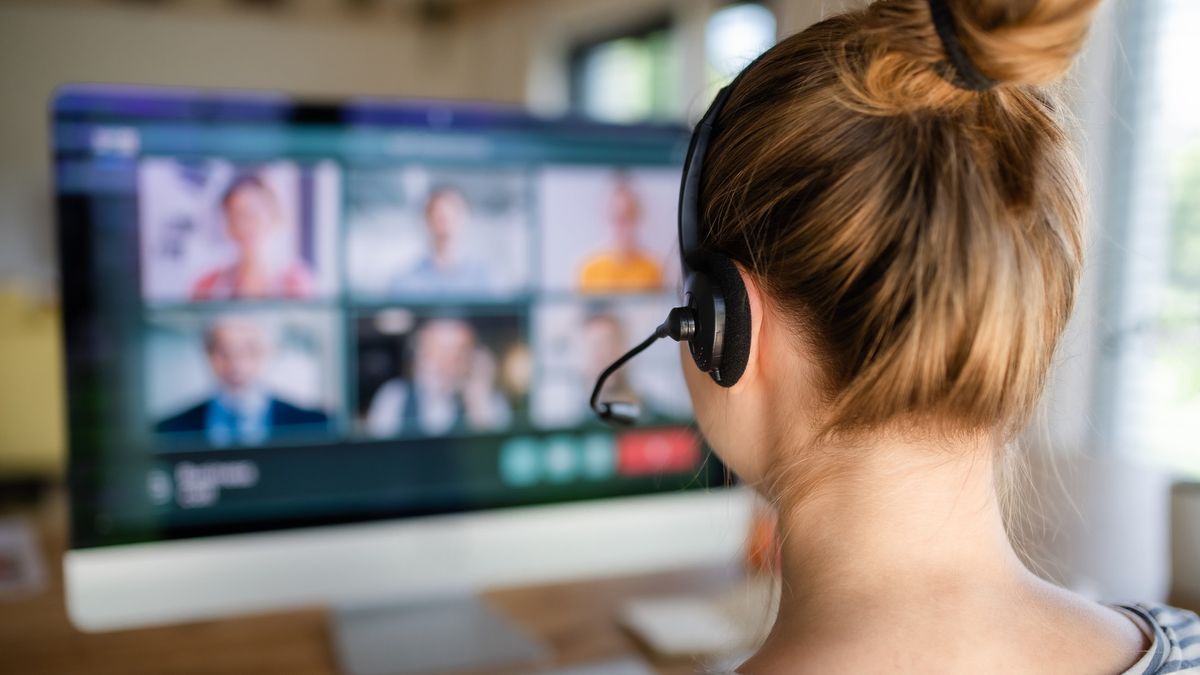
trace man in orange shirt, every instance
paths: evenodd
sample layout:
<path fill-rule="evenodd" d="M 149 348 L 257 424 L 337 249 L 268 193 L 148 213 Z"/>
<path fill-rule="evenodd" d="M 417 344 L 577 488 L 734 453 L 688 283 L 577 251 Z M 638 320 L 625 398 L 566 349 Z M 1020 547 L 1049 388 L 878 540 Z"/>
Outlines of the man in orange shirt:
<path fill-rule="evenodd" d="M 619 177 L 610 201 L 610 221 L 612 226 L 613 240 L 612 248 L 593 256 L 584 263 L 579 276 L 579 288 L 581 292 L 590 294 L 655 292 L 663 289 L 663 272 L 660 263 L 641 249 L 638 240 L 638 232 L 641 222 L 641 205 L 626 177 Z"/>

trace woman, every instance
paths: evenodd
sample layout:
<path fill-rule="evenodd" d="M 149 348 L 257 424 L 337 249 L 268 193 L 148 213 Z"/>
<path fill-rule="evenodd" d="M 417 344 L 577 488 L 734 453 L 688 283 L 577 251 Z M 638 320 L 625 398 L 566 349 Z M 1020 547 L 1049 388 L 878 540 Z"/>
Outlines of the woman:
<path fill-rule="evenodd" d="M 748 288 L 751 320 L 750 358 L 738 383 L 725 389 L 683 359 L 699 425 L 727 466 L 775 503 L 779 514 L 782 588 L 779 616 L 762 648 L 740 669 L 747 673 L 1165 673 L 1200 671 L 1200 624 L 1195 614 L 1160 606 L 1103 606 L 1040 580 L 1025 567 L 1008 540 L 996 487 L 1008 446 L 1030 417 L 1074 301 L 1081 266 L 1084 195 L 1060 107 L 1048 85 L 1066 72 L 1085 37 L 1097 0 L 881 0 L 860 11 L 829 19 L 777 45 L 747 68 L 715 122 L 700 187 L 705 247 L 735 260 Z"/>
<path fill-rule="evenodd" d="M 654 256 L 644 250 L 638 238 L 642 223 L 642 204 L 628 177 L 619 173 L 610 198 L 608 211 L 612 237 L 611 248 L 597 253 L 585 261 L 579 273 L 579 291 L 584 294 L 645 293 L 660 291 L 663 287 L 663 274 L 661 266 Z"/>
<path fill-rule="evenodd" d="M 229 237 L 237 250 L 237 259 L 230 265 L 213 270 L 200 278 L 193 287 L 192 299 L 198 301 L 242 299 L 303 299 L 312 295 L 314 290 L 312 275 L 307 266 L 295 256 L 289 225 L 283 216 L 275 193 L 267 183 L 255 174 L 236 177 L 223 194 L 221 206 Z"/>

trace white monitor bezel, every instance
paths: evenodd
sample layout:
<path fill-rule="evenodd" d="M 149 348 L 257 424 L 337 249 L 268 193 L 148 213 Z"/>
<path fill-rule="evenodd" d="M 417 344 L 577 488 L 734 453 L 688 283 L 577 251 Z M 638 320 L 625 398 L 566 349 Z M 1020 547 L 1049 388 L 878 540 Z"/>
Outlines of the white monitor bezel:
<path fill-rule="evenodd" d="M 475 592 L 498 587 L 635 574 L 688 566 L 731 564 L 742 549 L 753 498 L 747 488 L 718 488 L 709 490 L 650 495 L 313 528 L 197 538 L 71 550 L 64 555 L 66 604 L 72 624 L 84 631 L 96 632 L 202 620 L 269 610 L 418 599 Z"/>

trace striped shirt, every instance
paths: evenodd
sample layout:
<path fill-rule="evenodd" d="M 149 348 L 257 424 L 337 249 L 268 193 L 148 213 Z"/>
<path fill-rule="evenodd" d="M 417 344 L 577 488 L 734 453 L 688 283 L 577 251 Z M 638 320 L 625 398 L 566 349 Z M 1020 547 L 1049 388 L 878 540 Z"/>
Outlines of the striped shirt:
<path fill-rule="evenodd" d="M 1159 604 L 1118 605 L 1114 607 L 1129 616 L 1141 629 L 1151 644 L 1146 654 L 1123 675 L 1133 675 L 1200 674 L 1200 618 L 1195 613 Z"/>
<path fill-rule="evenodd" d="M 1146 653 L 1121 675 L 1200 675 L 1200 616 L 1192 612 L 1160 604 L 1140 603 L 1131 605 L 1113 605 L 1113 608 L 1123 613 L 1136 624 L 1151 643 Z M 722 659 L 704 671 L 710 675 L 732 675 L 737 672 L 737 664 L 742 663 L 751 654 L 741 654 L 736 658 Z"/>

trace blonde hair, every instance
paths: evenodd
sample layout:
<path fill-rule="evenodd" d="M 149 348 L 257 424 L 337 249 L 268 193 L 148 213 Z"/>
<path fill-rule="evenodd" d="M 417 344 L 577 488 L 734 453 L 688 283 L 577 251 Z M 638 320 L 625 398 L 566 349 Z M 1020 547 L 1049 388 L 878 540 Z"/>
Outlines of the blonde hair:
<path fill-rule="evenodd" d="M 701 204 L 706 246 L 741 262 L 819 356 L 829 403 L 829 430 L 865 429 L 902 420 L 932 420 L 958 431 L 993 430 L 1011 438 L 1026 423 L 1040 395 L 1056 345 L 1072 309 L 1082 262 L 1083 189 L 1059 103 L 1047 85 L 1063 75 L 1080 49 L 1098 0 L 948 0 L 963 51 L 995 86 L 982 92 L 957 87 L 946 74 L 946 50 L 933 25 L 928 0 L 880 0 L 863 9 L 826 20 L 777 44 L 747 70 L 718 119 L 703 178 Z"/>

